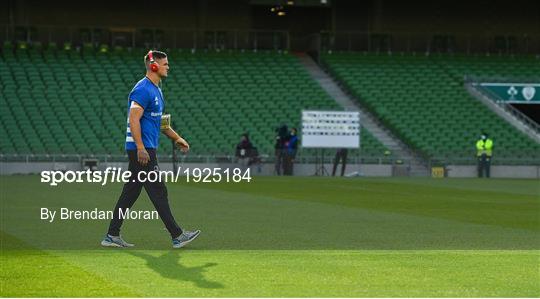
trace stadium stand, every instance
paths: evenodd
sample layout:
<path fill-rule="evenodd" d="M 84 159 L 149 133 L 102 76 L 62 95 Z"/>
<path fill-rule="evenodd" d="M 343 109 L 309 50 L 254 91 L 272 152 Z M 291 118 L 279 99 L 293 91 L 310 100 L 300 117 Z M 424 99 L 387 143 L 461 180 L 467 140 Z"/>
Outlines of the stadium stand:
<path fill-rule="evenodd" d="M 42 47 L 13 46 L 9 41 L 3 47 L 0 64 L 1 116 L 1 129 L 0 153 L 7 155 L 98 154 L 123 155 L 124 139 L 126 127 L 126 102 L 127 96 L 134 83 L 143 76 L 142 58 L 147 51 L 140 49 L 109 48 L 105 45 L 97 48 L 88 43 L 80 49 L 75 49 L 69 44 L 59 46 L 52 44 Z M 339 106 L 309 76 L 293 54 L 271 51 L 259 52 L 227 51 L 217 52 L 174 49 L 168 50 L 171 72 L 162 87 L 166 100 L 166 113 L 171 113 L 174 127 L 191 142 L 193 154 L 207 155 L 232 154 L 241 133 L 248 132 L 261 153 L 273 154 L 274 128 L 284 121 L 290 126 L 300 127 L 300 114 L 302 109 L 318 109 L 340 110 Z M 362 151 L 363 155 L 382 156 L 386 148 L 366 130 L 362 130 Z M 170 154 L 171 147 L 166 138 L 161 138 L 160 154 Z"/>
<path fill-rule="evenodd" d="M 510 78 L 514 80 L 536 79 L 540 73 L 540 60 L 535 56 L 491 56 L 438 54 L 429 56 L 409 54 L 385 54 L 350 52 L 323 53 L 321 59 L 324 66 L 363 105 L 374 113 L 403 140 L 427 158 L 441 157 L 447 159 L 469 157 L 474 157 L 475 150 L 474 144 L 482 130 L 486 130 L 495 141 L 495 155 L 500 161 L 506 158 L 515 158 L 536 161 L 540 158 L 540 145 L 517 130 L 478 101 L 470 96 L 464 87 L 464 79 L 466 75 L 493 79 Z"/>

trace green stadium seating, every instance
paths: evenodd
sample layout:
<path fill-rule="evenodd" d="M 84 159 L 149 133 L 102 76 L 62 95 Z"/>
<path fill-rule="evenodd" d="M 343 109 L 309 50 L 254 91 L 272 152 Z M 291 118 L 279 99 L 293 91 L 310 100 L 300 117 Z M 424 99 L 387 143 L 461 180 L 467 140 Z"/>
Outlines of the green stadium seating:
<path fill-rule="evenodd" d="M 1 131 L 0 154 L 100 154 L 123 155 L 126 128 L 127 96 L 133 86 L 144 74 L 142 61 L 145 51 L 141 49 L 125 49 L 118 47 L 105 51 L 100 51 L 87 44 L 81 49 L 66 47 L 58 48 L 55 44 L 37 49 L 14 49 L 11 44 L 5 44 L 1 54 L 0 67 L 1 113 Z M 342 110 L 308 74 L 293 54 L 274 52 L 252 52 L 232 51 L 212 52 L 175 49 L 168 51 L 171 69 L 162 86 L 166 101 L 165 112 L 172 114 L 173 125 L 192 145 L 192 155 L 214 155 L 233 154 L 235 146 L 243 132 L 249 132 L 253 142 L 263 154 L 273 155 L 274 128 L 284 122 L 291 126 L 300 127 L 301 109 Z M 381 156 L 386 148 L 366 130 L 362 130 L 362 151 L 364 155 Z M 160 142 L 160 153 L 168 155 L 171 151 L 171 144 L 164 136 Z M 311 154 L 308 149 L 304 154 Z"/>
<path fill-rule="evenodd" d="M 540 145 L 516 129 L 468 94 L 464 86 L 465 75 L 493 79 L 512 78 L 509 80 L 539 80 L 540 68 L 540 60 L 536 57 L 520 57 L 498 56 L 494 57 L 440 54 L 434 55 L 355 53 L 329 53 L 322 55 L 323 66 L 336 78 L 366 107 L 376 115 L 401 138 L 427 158 L 440 157 L 446 158 L 475 157 L 475 143 L 482 130 L 488 132 L 495 143 L 494 153 L 497 158 L 516 158 L 537 161 L 540 157 Z"/>

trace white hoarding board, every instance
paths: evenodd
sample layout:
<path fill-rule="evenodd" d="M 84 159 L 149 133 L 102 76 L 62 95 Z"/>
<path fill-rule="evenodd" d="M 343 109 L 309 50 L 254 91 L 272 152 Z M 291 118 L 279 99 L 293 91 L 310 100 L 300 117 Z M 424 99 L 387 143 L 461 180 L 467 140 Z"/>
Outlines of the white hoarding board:
<path fill-rule="evenodd" d="M 302 147 L 307 148 L 359 148 L 360 144 L 360 120 L 358 112 L 322 111 L 306 111 L 302 111 Z"/>

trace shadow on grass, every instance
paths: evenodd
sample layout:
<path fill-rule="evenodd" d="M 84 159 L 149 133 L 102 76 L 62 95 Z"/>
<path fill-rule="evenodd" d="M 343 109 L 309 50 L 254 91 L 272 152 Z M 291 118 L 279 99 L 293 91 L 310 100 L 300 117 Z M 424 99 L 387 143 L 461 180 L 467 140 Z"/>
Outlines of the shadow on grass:
<path fill-rule="evenodd" d="M 205 278 L 204 273 L 206 269 L 217 265 L 217 263 L 207 263 L 201 266 L 192 267 L 188 267 L 181 264 L 180 261 L 179 251 L 172 250 L 158 257 L 139 251 L 128 251 L 132 255 L 146 260 L 148 267 L 165 278 L 182 281 L 192 281 L 197 287 L 209 289 L 214 289 L 225 288 L 221 283 L 209 280 Z"/>

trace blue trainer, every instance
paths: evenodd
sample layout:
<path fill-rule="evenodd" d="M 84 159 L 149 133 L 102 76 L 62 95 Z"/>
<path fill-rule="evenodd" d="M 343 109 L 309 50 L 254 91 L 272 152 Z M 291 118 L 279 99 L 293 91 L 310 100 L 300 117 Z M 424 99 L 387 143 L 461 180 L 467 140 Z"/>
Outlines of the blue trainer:
<path fill-rule="evenodd" d="M 184 231 L 181 235 L 176 238 L 172 239 L 173 247 L 174 248 L 181 248 L 183 247 L 198 237 L 201 231 L 200 230 L 197 230 L 193 231 Z"/>
<path fill-rule="evenodd" d="M 107 234 L 103 240 L 102 239 L 101 245 L 105 247 L 132 247 L 135 245 L 127 242 L 123 240 L 121 236 L 114 236 Z"/>

